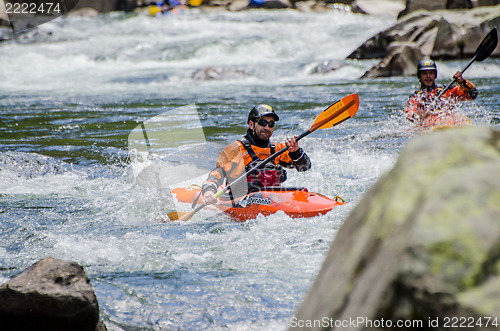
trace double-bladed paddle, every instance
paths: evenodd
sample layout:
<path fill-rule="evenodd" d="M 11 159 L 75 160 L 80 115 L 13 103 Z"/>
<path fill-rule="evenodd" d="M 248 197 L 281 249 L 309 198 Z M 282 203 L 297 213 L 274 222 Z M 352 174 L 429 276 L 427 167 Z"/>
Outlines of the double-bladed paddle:
<path fill-rule="evenodd" d="M 473 57 L 466 67 L 461 71 L 463 73 L 471 66 L 474 61 L 478 61 L 480 62 L 486 59 L 495 49 L 497 45 L 498 41 L 497 30 L 495 26 L 482 41 L 478 47 Z M 445 92 L 457 81 L 454 78 L 449 85 L 444 88 L 434 100 L 433 104 L 442 97 Z"/>
<path fill-rule="evenodd" d="M 345 97 L 330 106 L 320 113 L 311 127 L 297 137 L 297 141 L 305 137 L 318 129 L 324 129 L 333 127 L 347 120 L 355 115 L 359 107 L 359 98 L 357 94 L 352 94 Z M 238 183 L 244 180 L 251 174 L 261 168 L 266 164 L 288 150 L 287 146 L 262 161 L 245 173 L 240 176 L 230 184 L 219 190 L 215 195 L 217 199 L 232 187 Z M 190 220 L 193 216 L 195 214 L 207 205 L 204 203 L 199 205 L 191 211 L 186 213 L 178 212 L 172 212 L 167 215 L 170 220 L 177 220 L 186 221 Z"/>

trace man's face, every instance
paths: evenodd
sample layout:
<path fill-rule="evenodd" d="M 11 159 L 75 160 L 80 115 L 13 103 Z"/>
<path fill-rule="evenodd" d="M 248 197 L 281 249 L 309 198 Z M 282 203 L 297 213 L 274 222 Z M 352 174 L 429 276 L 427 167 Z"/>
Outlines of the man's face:
<path fill-rule="evenodd" d="M 260 119 L 261 120 L 263 120 L 268 123 L 273 123 L 275 122 L 273 117 L 269 115 L 268 115 L 261 117 L 257 122 L 249 121 L 249 125 L 250 129 L 252 129 L 257 137 L 258 138 L 262 140 L 269 140 L 272 135 L 274 130 L 274 126 L 272 128 L 268 125 L 263 126 L 259 124 Z"/>
<path fill-rule="evenodd" d="M 436 72 L 433 70 L 425 70 L 427 71 L 422 71 L 420 74 L 420 81 L 422 85 L 427 86 L 433 86 L 436 78 Z"/>

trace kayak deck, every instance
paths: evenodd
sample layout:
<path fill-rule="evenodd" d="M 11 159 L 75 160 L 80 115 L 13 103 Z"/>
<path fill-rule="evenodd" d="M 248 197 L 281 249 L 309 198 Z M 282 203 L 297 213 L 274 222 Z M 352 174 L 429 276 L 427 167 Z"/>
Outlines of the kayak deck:
<path fill-rule="evenodd" d="M 470 125 L 470 120 L 467 116 L 460 114 L 445 112 L 438 112 L 436 113 L 432 113 L 423 120 L 421 124 L 422 126 L 434 129 L 438 129 L 452 127 L 465 127 Z"/>
<path fill-rule="evenodd" d="M 256 192 L 250 193 L 244 196 L 234 200 L 219 198 L 218 202 L 213 206 L 229 215 L 237 221 L 244 221 L 255 218 L 260 214 L 267 216 L 282 210 L 287 215 L 293 218 L 305 218 L 317 216 L 325 214 L 335 207 L 345 203 L 339 196 L 333 199 L 317 193 L 307 191 L 306 189 L 298 188 L 270 187 Z M 192 204 L 198 196 L 201 190 L 199 186 L 192 186 L 188 188 L 176 188 L 171 191 L 176 197 L 179 202 L 188 203 Z M 201 204 L 201 198 L 197 203 Z"/>

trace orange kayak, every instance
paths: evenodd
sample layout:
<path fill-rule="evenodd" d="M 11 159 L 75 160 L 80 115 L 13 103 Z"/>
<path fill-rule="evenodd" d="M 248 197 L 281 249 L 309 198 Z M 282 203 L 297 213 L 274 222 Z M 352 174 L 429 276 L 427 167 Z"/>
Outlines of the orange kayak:
<path fill-rule="evenodd" d="M 422 126 L 428 128 L 436 129 L 452 127 L 464 127 L 470 125 L 470 120 L 467 116 L 459 114 L 447 112 L 435 112 L 437 113 L 432 113 L 425 117 L 425 118 L 421 123 Z"/>
<path fill-rule="evenodd" d="M 304 218 L 317 216 L 325 214 L 335 207 L 345 203 L 341 198 L 337 196 L 333 199 L 317 193 L 309 192 L 305 189 L 296 188 L 274 187 L 269 187 L 264 190 L 254 192 L 234 200 L 229 200 L 222 198 L 214 206 L 218 209 L 229 215 L 236 220 L 241 222 L 255 218 L 260 214 L 267 216 L 282 210 L 287 215 L 293 218 Z M 200 193 L 200 186 L 192 186 L 188 188 L 175 188 L 171 192 L 179 202 L 188 203 L 192 204 Z M 200 198 L 197 204 L 201 204 Z"/>

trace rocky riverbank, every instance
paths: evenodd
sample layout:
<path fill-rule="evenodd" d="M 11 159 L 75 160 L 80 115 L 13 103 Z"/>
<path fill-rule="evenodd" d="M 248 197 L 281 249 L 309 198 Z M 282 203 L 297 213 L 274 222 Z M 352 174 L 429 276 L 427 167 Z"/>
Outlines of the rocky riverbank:
<path fill-rule="evenodd" d="M 443 10 L 431 11 L 419 10 L 404 16 L 393 26 L 379 33 L 368 40 L 347 57 L 351 59 L 365 59 L 382 58 L 381 62 L 365 73 L 363 77 L 382 77 L 415 75 L 418 62 L 425 57 L 437 60 L 456 59 L 471 59 L 483 38 L 494 28 L 500 29 L 500 5 L 485 7 L 479 7 L 468 10 Z M 497 47 L 490 57 L 500 57 L 500 48 Z"/>

